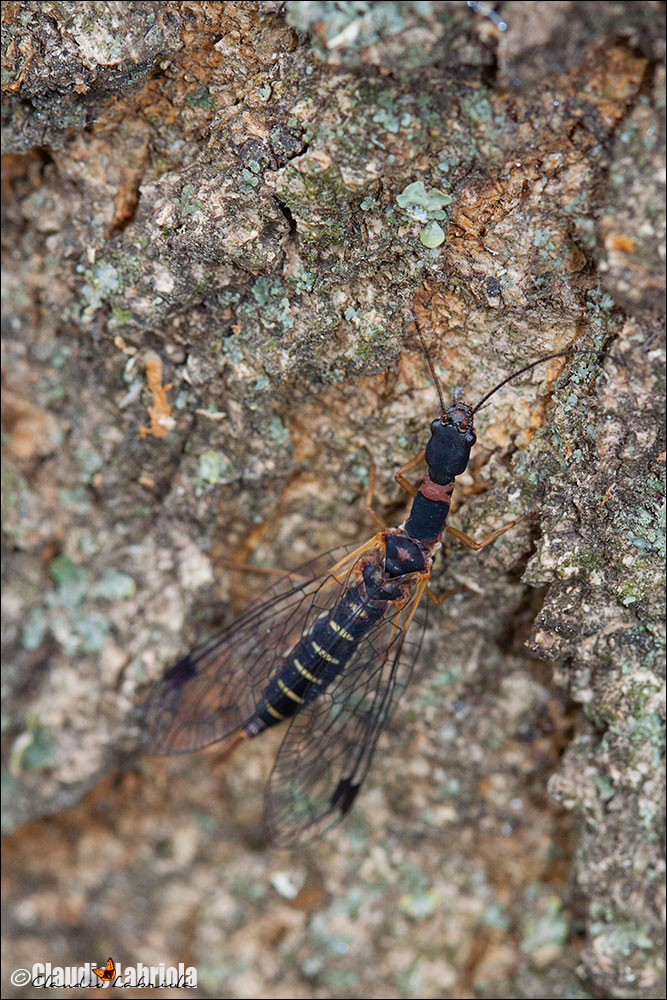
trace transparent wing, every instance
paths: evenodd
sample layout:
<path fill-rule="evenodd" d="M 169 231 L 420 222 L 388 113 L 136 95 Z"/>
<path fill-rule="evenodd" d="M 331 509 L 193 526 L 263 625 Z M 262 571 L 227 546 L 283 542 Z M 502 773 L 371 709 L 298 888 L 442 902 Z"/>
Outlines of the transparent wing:
<path fill-rule="evenodd" d="M 380 733 L 400 695 L 408 684 L 421 645 L 427 612 L 425 606 L 414 610 L 422 591 L 415 584 L 415 592 L 410 602 L 398 611 L 388 602 L 386 616 L 362 639 L 342 674 L 314 701 L 293 717 L 277 756 L 269 781 L 266 803 L 266 819 L 272 839 L 278 846 L 292 847 L 319 836 L 348 812 L 369 769 Z"/>
<path fill-rule="evenodd" d="M 236 621 L 181 658 L 154 687 L 143 706 L 144 721 L 143 748 L 147 754 L 167 754 L 193 751 L 222 740 L 239 729 L 254 711 L 261 692 L 281 662 L 316 618 L 333 607 L 360 552 L 379 547 L 377 537 L 352 552 L 349 546 L 319 557 L 275 584 Z"/>

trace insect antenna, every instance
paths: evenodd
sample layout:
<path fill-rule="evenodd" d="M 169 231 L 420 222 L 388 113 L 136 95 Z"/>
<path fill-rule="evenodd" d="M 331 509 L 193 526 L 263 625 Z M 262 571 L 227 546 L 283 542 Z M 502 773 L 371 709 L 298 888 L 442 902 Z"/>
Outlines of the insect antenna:
<path fill-rule="evenodd" d="M 441 415 L 444 417 L 445 411 L 445 406 L 444 399 L 440 383 L 435 370 L 430 353 L 427 346 L 423 335 L 415 312 L 412 313 L 416 330 L 426 359 L 430 370 L 431 374 L 439 399 Z"/>
<path fill-rule="evenodd" d="M 552 353 L 541 357 L 509 375 L 488 392 L 473 408 L 473 415 L 483 407 L 490 397 L 512 380 L 535 367 L 550 360 L 562 357 L 579 354 L 588 354 L 600 357 L 609 357 L 623 367 L 624 365 L 622 361 L 607 352 L 574 348 Z"/>

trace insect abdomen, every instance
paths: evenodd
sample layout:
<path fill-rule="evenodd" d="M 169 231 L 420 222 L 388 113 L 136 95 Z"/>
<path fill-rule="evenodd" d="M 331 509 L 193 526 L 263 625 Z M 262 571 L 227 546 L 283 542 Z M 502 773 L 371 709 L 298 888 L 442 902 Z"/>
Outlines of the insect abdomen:
<path fill-rule="evenodd" d="M 297 644 L 262 694 L 259 705 L 244 727 L 250 737 L 257 735 L 266 728 L 289 718 L 320 695 L 343 670 L 353 653 L 359 641 L 377 622 L 384 612 L 384 607 L 376 602 L 371 603 L 361 590 L 361 586 L 352 586 L 344 592 L 331 615 L 317 620 L 312 629 Z"/>

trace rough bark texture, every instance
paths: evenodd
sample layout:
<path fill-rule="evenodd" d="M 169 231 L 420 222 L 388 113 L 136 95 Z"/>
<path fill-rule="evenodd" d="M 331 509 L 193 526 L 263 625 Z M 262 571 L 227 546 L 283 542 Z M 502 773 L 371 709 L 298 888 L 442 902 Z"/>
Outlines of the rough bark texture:
<path fill-rule="evenodd" d="M 3 4 L 4 472 L 7 903 L 5 967 L 106 961 L 197 964 L 200 997 L 664 997 L 662 952 L 664 442 L 661 332 L 664 291 L 664 21 L 660 3 L 497 3 L 508 30 L 466 3 L 184 3 L 9 3 Z M 262 782 L 276 745 L 270 737 L 220 763 L 214 752 L 163 762 L 137 757 L 138 704 L 150 684 L 190 642 L 243 607 L 263 586 L 260 574 L 228 571 L 228 559 L 282 568 L 373 531 L 363 511 L 370 449 L 378 467 L 377 507 L 391 523 L 406 510 L 390 473 L 424 446 L 436 401 L 420 351 L 406 333 L 414 302 L 446 392 L 474 402 L 512 369 L 569 344 L 612 353 L 544 364 L 497 394 L 478 417 L 478 444 L 451 521 L 478 537 L 520 512 L 534 514 L 479 555 L 449 544 L 441 585 L 465 588 L 432 615 L 417 678 L 383 737 L 367 787 L 345 825 L 301 853 L 274 852 L 258 838 Z M 6 983 L 3 996 L 35 995 Z"/>

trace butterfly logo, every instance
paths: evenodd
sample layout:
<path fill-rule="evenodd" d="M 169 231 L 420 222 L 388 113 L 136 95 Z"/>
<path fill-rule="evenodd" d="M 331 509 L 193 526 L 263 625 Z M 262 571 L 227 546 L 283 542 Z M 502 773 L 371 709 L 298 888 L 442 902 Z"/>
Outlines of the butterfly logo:
<path fill-rule="evenodd" d="M 110 957 L 107 961 L 104 969 L 100 968 L 94 968 L 93 971 L 102 981 L 110 981 L 114 979 L 116 974 L 115 965 L 113 959 Z"/>

